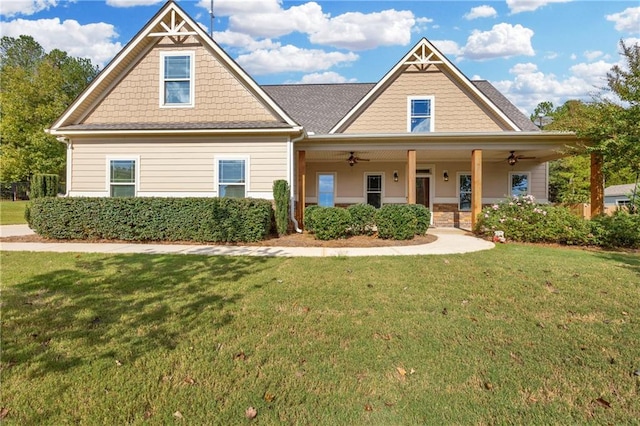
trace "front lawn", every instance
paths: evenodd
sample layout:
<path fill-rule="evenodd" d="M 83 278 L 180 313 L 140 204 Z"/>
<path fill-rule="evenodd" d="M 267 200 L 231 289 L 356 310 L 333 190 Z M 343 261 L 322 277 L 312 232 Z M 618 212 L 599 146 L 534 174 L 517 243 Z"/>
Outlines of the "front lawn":
<path fill-rule="evenodd" d="M 2 200 L 0 203 L 0 225 L 27 224 L 24 216 L 25 212 L 25 208 L 28 202 L 29 201 L 10 201 Z"/>
<path fill-rule="evenodd" d="M 489 251 L 463 255 L 385 258 L 266 258 L 2 252 L 2 332 L 0 417 L 5 424 L 168 424 L 247 424 L 246 409 L 256 408 L 255 424 L 272 424 L 627 424 L 638 422 L 640 379 L 632 374 L 640 365 L 640 297 L 640 255 L 506 244 Z"/>

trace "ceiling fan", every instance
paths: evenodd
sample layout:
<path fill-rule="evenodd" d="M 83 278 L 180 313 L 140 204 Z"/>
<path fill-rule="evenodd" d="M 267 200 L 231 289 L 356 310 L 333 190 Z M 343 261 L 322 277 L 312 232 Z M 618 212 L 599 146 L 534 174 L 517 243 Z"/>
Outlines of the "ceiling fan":
<path fill-rule="evenodd" d="M 507 157 L 506 161 L 507 161 L 509 165 L 513 166 L 514 165 L 520 160 L 534 159 L 537 157 L 527 156 L 517 155 L 516 156 L 515 151 L 510 151 L 510 155 Z"/>
<path fill-rule="evenodd" d="M 346 161 L 348 162 L 350 166 L 353 166 L 359 162 L 364 161 L 369 161 L 371 160 L 367 159 L 360 158 L 354 155 L 354 152 L 350 152 L 350 156 L 348 157 Z"/>

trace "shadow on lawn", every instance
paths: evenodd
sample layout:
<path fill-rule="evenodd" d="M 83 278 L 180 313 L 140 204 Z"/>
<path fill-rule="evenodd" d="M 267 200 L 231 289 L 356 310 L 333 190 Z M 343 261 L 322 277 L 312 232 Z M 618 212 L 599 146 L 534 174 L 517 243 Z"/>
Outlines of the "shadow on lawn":
<path fill-rule="evenodd" d="M 621 253 L 615 252 L 602 252 L 596 254 L 598 257 L 621 264 L 621 268 L 622 267 L 636 273 L 636 274 L 640 275 L 640 255 L 636 254 Z"/>
<path fill-rule="evenodd" d="M 64 370 L 107 357 L 115 363 L 130 363 L 148 351 L 174 350 L 179 343 L 187 343 L 195 329 L 198 339 L 210 339 L 214 349 L 217 330 L 233 321 L 233 307 L 251 287 L 237 285 L 245 276 L 265 270 L 267 258 L 126 255 L 84 259 L 84 255 L 78 255 L 74 269 L 62 269 L 34 276 L 31 280 L 9 287 L 3 294 L 3 332 L 3 367 L 28 363 L 26 367 L 30 376 L 38 376 L 54 371 Z"/>

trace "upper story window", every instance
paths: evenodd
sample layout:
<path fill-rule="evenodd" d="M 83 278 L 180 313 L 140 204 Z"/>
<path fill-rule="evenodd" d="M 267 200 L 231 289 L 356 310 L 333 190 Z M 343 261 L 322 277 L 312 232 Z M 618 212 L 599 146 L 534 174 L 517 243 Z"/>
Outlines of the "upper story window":
<path fill-rule="evenodd" d="M 175 51 L 177 52 L 161 52 L 161 74 L 162 82 L 161 86 L 160 103 L 162 107 L 188 107 L 193 106 L 194 96 L 194 52 Z"/>
<path fill-rule="evenodd" d="M 433 132 L 434 128 L 433 112 L 434 102 L 433 97 L 408 97 L 408 131 L 412 133 L 420 133 Z"/>

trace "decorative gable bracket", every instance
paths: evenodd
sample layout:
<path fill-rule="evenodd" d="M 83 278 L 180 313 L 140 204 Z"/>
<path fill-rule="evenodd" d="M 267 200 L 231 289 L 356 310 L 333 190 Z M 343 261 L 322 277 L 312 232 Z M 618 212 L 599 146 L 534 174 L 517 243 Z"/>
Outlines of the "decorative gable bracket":
<path fill-rule="evenodd" d="M 443 64 L 443 61 L 437 59 L 435 52 L 428 50 L 424 43 L 419 48 L 414 51 L 410 57 L 404 62 L 404 65 L 412 65 L 416 67 L 419 71 L 424 71 L 428 69 L 432 65 L 439 64 Z M 432 59 L 435 55 L 436 59 Z"/>
<path fill-rule="evenodd" d="M 182 43 L 190 36 L 197 36 L 198 33 L 188 28 L 186 20 L 177 15 L 175 10 L 171 10 L 169 22 L 164 22 L 168 19 L 160 20 L 159 25 L 165 31 L 152 32 L 147 35 L 150 37 L 169 37 L 176 44 Z"/>

